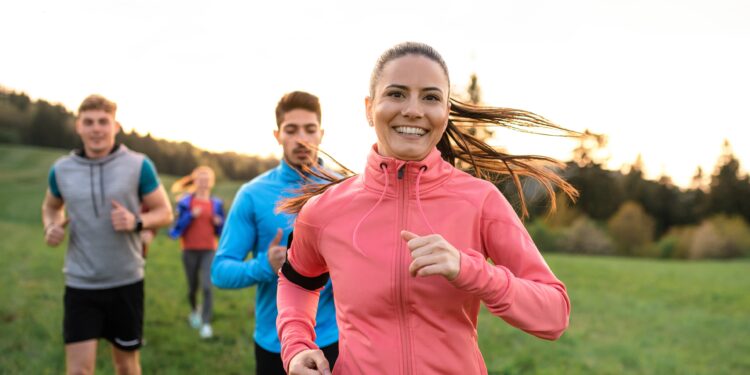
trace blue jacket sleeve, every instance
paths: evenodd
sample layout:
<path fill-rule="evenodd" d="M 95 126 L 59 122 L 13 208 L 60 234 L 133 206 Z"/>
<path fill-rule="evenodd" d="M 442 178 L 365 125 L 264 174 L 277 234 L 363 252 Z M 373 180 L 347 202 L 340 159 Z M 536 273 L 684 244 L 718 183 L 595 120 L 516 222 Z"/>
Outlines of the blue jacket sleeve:
<path fill-rule="evenodd" d="M 255 221 L 254 205 L 250 195 L 243 187 L 237 194 L 230 210 L 219 242 L 218 247 L 211 269 L 211 280 L 213 284 L 220 288 L 234 289 L 252 286 L 257 283 L 274 281 L 276 277 L 266 256 L 267 250 L 257 251 L 257 257 L 245 261 L 255 245 L 258 237 Z"/>
<path fill-rule="evenodd" d="M 214 226 L 215 235 L 219 236 L 221 235 L 225 221 L 225 215 L 223 207 L 223 203 L 221 199 L 217 198 L 212 198 L 213 204 L 214 214 L 220 218 L 220 224 Z"/>
<path fill-rule="evenodd" d="M 179 201 L 177 205 L 177 219 L 174 224 L 170 229 L 168 234 L 172 239 L 176 239 L 180 237 L 188 227 L 192 221 L 192 213 L 190 209 L 191 196 L 189 195 Z"/>

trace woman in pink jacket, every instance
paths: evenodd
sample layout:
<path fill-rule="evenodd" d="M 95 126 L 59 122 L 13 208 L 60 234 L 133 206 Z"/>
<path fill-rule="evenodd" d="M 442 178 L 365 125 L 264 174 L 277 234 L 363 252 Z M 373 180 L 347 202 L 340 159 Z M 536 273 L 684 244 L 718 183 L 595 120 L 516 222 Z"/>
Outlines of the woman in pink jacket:
<path fill-rule="evenodd" d="M 377 62 L 371 78 L 370 95 L 365 101 L 367 118 L 377 135 L 363 174 L 321 186 L 283 205 L 286 210 L 298 213 L 290 249 L 279 280 L 277 325 L 282 344 L 282 359 L 289 374 L 330 374 L 330 369 L 321 351 L 314 344 L 315 309 L 320 288 L 331 278 L 335 292 L 336 309 L 340 332 L 339 355 L 334 374 L 487 374 L 487 370 L 477 344 L 477 319 L 481 301 L 497 316 L 517 328 L 544 339 L 556 340 L 568 326 L 570 304 L 565 288 L 548 267 L 510 204 L 492 183 L 479 178 L 495 173 L 510 174 L 518 185 L 518 175 L 530 176 L 541 182 L 552 196 L 555 185 L 573 197 L 577 191 L 550 170 L 537 162 L 554 162 L 546 157 L 505 155 L 461 130 L 461 126 L 471 122 L 490 123 L 503 126 L 567 131 L 532 113 L 509 109 L 471 106 L 450 99 L 447 67 L 439 54 L 426 44 L 402 43 L 386 51 Z M 475 177 L 453 167 L 459 159 L 470 165 Z"/>

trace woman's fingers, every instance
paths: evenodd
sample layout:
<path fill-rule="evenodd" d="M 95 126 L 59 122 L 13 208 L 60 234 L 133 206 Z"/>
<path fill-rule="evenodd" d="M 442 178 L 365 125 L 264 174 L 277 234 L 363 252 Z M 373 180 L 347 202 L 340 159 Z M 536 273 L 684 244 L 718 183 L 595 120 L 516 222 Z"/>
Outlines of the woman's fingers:
<path fill-rule="evenodd" d="M 411 251 L 412 258 L 416 259 L 417 258 L 437 252 L 439 252 L 439 243 L 430 243 L 418 248 Z"/>
<path fill-rule="evenodd" d="M 289 366 L 289 375 L 331 375 L 329 364 L 322 351 L 318 349 L 311 349 L 309 350 L 304 350 L 293 357 Z"/>
<path fill-rule="evenodd" d="M 439 266 L 443 264 L 448 262 L 448 257 L 443 254 L 430 254 L 428 255 L 422 256 L 414 259 L 409 267 L 409 271 L 412 276 L 424 276 L 424 274 L 420 274 L 419 271 L 427 267 L 435 266 Z"/>
<path fill-rule="evenodd" d="M 436 276 L 434 275 L 446 276 L 447 274 L 448 266 L 445 264 L 434 264 L 432 265 L 426 266 L 418 270 L 415 276 L 419 277 Z"/>

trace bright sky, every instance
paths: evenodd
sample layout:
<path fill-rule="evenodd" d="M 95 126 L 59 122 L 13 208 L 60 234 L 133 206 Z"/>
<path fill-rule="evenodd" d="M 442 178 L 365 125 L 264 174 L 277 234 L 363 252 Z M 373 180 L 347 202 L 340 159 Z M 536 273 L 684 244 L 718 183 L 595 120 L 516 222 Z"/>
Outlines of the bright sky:
<path fill-rule="evenodd" d="M 409 1 L 173 1 L 56 1 L 28 0 L 3 3 L 0 12 L 4 33 L 0 54 L 0 84 L 74 109 L 89 93 L 100 93 L 119 103 L 118 118 L 125 128 L 164 138 L 188 141 L 208 150 L 280 155 L 280 150 L 273 137 L 275 104 L 284 92 L 301 89 L 321 97 L 326 135 L 322 147 L 350 168 L 359 172 L 375 136 L 365 121 L 364 104 L 370 71 L 378 55 L 394 44 L 408 39 L 428 43 L 441 52 L 448 63 L 454 90 L 464 89 L 471 73 L 476 71 L 486 104 L 531 110 L 569 128 L 608 134 L 609 168 L 620 168 L 642 154 L 648 176 L 654 178 L 666 171 L 678 185 L 686 186 L 698 165 L 710 174 L 719 156 L 723 139 L 729 139 L 745 170 L 750 162 L 750 111 L 750 1 L 729 0 Z M 538 153 L 569 160 L 574 142 L 502 131 L 494 142 L 516 153 Z"/>

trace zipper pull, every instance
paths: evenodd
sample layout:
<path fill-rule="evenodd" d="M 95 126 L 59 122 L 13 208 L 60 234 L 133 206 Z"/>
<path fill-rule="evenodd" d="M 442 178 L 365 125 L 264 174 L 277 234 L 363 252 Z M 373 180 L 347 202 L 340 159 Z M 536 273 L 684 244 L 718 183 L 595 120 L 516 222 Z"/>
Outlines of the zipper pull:
<path fill-rule="evenodd" d="M 406 164 L 405 164 L 400 168 L 398 169 L 397 173 L 397 177 L 399 180 L 403 178 L 405 170 Z"/>

